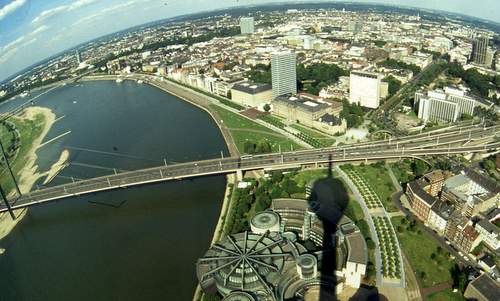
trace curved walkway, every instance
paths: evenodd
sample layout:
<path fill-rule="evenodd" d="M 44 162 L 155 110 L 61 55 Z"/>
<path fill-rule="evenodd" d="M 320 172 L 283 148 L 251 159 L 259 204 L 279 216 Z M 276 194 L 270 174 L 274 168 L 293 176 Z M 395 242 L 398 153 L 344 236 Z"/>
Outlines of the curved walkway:
<path fill-rule="evenodd" d="M 267 131 L 258 130 L 241 128 L 226 128 L 231 131 L 248 132 L 268 135 L 280 138 L 283 138 L 283 135 L 280 134 Z"/>
<path fill-rule="evenodd" d="M 341 170 L 338 166 L 334 166 L 335 171 L 338 172 L 341 177 L 349 187 L 353 193 L 357 202 L 359 203 L 363 211 L 365 219 L 369 225 L 371 237 L 374 242 L 376 246 L 375 253 L 376 279 L 377 286 L 382 286 L 382 276 L 381 272 L 382 270 L 381 263 L 381 259 L 380 244 L 376 232 L 375 227 L 367 206 L 361 194 L 355 185 L 343 170 Z"/>
<path fill-rule="evenodd" d="M 346 182 L 353 192 L 356 198 L 362 207 L 364 214 L 370 228 L 372 238 L 376 245 L 375 256 L 377 275 L 377 286 L 382 286 L 405 287 L 405 275 L 403 262 L 401 250 L 398 239 L 395 232 L 391 222 L 390 221 L 390 217 L 384 207 L 382 205 L 381 211 L 379 210 L 370 212 L 362 195 L 359 191 L 356 185 L 351 180 L 349 176 L 337 166 L 335 166 L 335 169 L 341 176 Z M 397 243 L 397 250 L 399 254 L 399 263 L 402 271 L 400 281 L 396 283 L 397 282 L 384 282 L 382 275 L 382 260 L 381 256 L 380 243 L 375 227 L 372 217 L 386 217 L 389 221 L 390 228 Z"/>

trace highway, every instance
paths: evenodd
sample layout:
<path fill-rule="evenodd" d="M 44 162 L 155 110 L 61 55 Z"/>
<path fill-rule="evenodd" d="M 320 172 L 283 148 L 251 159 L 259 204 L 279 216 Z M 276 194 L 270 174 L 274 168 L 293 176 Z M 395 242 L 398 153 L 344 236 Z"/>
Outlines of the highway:
<path fill-rule="evenodd" d="M 432 134 L 427 136 L 418 135 L 394 141 L 377 142 L 365 145 L 306 150 L 258 155 L 204 160 L 200 161 L 166 165 L 134 171 L 123 172 L 96 178 L 77 181 L 73 183 L 65 184 L 33 191 L 9 202 L 13 209 L 22 208 L 51 201 L 90 193 L 151 183 L 208 175 L 226 174 L 235 172 L 273 168 L 285 168 L 319 164 L 331 162 L 336 163 L 342 162 L 410 158 L 438 155 L 446 155 L 496 152 L 500 150 L 500 143 L 497 138 L 500 130 L 499 126 L 493 126 L 488 128 L 477 127 L 455 132 Z M 1 204 L 0 213 L 7 210 L 6 204 Z M 466 140 L 474 142 L 464 146 Z"/>

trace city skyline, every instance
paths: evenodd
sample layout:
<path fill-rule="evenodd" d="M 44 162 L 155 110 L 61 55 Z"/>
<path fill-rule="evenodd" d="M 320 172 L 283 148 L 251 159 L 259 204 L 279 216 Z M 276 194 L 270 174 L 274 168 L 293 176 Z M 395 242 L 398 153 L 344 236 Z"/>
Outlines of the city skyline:
<path fill-rule="evenodd" d="M 0 0 L 0 56 L 0 82 L 29 66 L 55 54 L 98 37 L 145 23 L 191 13 L 237 6 L 269 4 L 281 2 L 269 0 L 249 0 L 227 1 L 215 4 L 207 0 L 168 1 L 162 2 L 151 0 L 132 0 L 124 1 L 112 0 L 101 2 L 94 0 L 79 0 L 75 1 L 59 0 L 42 3 L 25 0 Z M 440 1 L 439 5 L 431 1 L 426 1 L 390 0 L 383 0 L 371 1 L 359 0 L 355 3 L 372 3 L 413 6 L 419 8 L 430 8 L 465 14 L 498 22 L 498 17 L 494 12 L 500 10 L 500 4 L 492 0 L 486 0 L 483 7 L 496 7 L 499 9 L 480 10 L 477 5 L 472 5 L 467 1 L 453 2 L 457 1 Z M 340 1 L 310 1 L 314 2 L 342 2 Z"/>

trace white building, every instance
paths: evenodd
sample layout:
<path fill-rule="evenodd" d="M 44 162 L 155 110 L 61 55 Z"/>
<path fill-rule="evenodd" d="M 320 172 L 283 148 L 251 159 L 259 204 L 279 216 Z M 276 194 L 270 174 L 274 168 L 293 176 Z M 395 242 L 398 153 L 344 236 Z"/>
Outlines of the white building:
<path fill-rule="evenodd" d="M 489 247 L 493 250 L 495 250 L 495 251 L 500 249 L 500 243 L 499 239 L 500 237 L 500 233 L 498 227 L 497 227 L 486 219 L 482 219 L 475 225 L 475 229 L 480 235 L 482 241 Z"/>
<path fill-rule="evenodd" d="M 431 45 L 431 50 L 436 51 L 441 53 L 445 53 L 449 51 L 453 46 L 453 42 L 449 39 L 445 37 L 437 37 L 433 39 Z"/>
<path fill-rule="evenodd" d="M 243 17 L 241 18 L 240 19 L 240 24 L 241 34 L 253 34 L 255 29 L 254 28 L 254 18 L 252 17 Z"/>
<path fill-rule="evenodd" d="M 342 272 L 348 286 L 355 288 L 359 288 L 361 284 L 361 279 L 366 275 L 367 259 L 367 255 L 366 244 L 361 234 L 358 232 L 351 234 L 347 235 L 345 239 L 347 244 L 349 254 L 344 268 Z"/>
<path fill-rule="evenodd" d="M 357 103 L 363 107 L 374 108 L 378 108 L 381 98 L 387 96 L 387 84 L 383 84 L 382 79 L 382 75 L 374 73 L 358 71 L 352 71 L 350 75 L 349 103 Z"/>
<path fill-rule="evenodd" d="M 234 85 L 231 90 L 231 98 L 234 102 L 250 107 L 260 107 L 266 104 L 271 103 L 272 97 L 272 90 L 271 85 L 258 83 L 248 82 L 245 82 Z"/>
<path fill-rule="evenodd" d="M 415 52 L 410 55 L 401 58 L 401 61 L 408 64 L 412 64 L 417 66 L 423 69 L 429 65 L 431 63 L 433 59 L 432 54 L 425 53 L 419 52 Z"/>
<path fill-rule="evenodd" d="M 296 60 L 296 54 L 292 52 L 277 52 L 272 54 L 271 65 L 272 79 L 272 83 L 273 99 L 281 95 L 290 94 L 297 94 L 297 89 Z"/>
<path fill-rule="evenodd" d="M 454 208 L 450 206 L 443 202 L 435 202 L 432 206 L 429 212 L 428 219 L 427 217 L 426 225 L 433 229 L 441 235 L 444 235 L 446 228 L 448 220 Z"/>
<path fill-rule="evenodd" d="M 446 87 L 444 91 L 440 90 L 428 91 L 426 96 L 424 93 L 417 92 L 415 95 L 415 104 L 418 108 L 418 117 L 426 121 L 456 122 L 462 115 L 466 114 L 473 116 L 476 103 L 475 99 L 466 95 L 464 91 Z"/>

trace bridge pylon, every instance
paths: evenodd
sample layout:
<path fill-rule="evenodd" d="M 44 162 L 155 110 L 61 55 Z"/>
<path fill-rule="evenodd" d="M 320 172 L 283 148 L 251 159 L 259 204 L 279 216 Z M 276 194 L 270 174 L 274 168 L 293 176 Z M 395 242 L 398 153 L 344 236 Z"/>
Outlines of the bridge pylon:
<path fill-rule="evenodd" d="M 11 207 L 9 202 L 1 185 L 0 186 L 0 194 L 6 205 L 8 211 L 13 221 L 14 219 L 15 221 L 16 217 Z"/>

